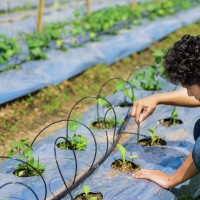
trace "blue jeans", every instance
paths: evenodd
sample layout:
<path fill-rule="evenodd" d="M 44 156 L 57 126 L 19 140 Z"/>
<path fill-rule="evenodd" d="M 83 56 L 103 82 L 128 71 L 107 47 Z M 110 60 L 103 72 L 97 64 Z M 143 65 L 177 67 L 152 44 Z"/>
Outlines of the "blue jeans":
<path fill-rule="evenodd" d="M 193 134 L 195 142 L 192 153 L 192 157 L 195 165 L 196 167 L 199 171 L 200 173 L 200 120 L 199 118 L 195 124 Z"/>

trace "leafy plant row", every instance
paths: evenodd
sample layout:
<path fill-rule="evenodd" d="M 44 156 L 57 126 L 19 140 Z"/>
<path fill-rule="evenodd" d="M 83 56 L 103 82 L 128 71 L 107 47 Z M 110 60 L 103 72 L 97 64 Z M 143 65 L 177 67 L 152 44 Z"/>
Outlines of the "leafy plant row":
<path fill-rule="evenodd" d="M 135 7 L 125 6 L 121 6 L 109 7 L 105 9 L 102 9 L 92 13 L 88 16 L 82 17 L 82 12 L 78 10 L 74 10 L 75 20 L 70 23 L 71 27 L 66 29 L 67 22 L 61 22 L 48 24 L 45 29 L 43 33 L 34 33 L 26 36 L 26 44 L 28 47 L 28 55 L 25 61 L 34 60 L 46 59 L 47 57 L 45 51 L 52 47 L 66 52 L 68 47 L 75 47 L 80 46 L 84 42 L 97 40 L 99 35 L 107 33 L 113 34 L 118 29 L 129 26 L 130 24 L 137 25 L 142 23 L 142 19 L 147 18 L 153 20 L 159 17 L 163 17 L 167 15 L 174 14 L 184 9 L 188 9 L 200 3 L 200 0 L 188 0 L 184 1 L 180 0 L 162 0 L 158 1 L 145 3 L 138 3 Z M 18 58 L 19 55 L 23 53 L 22 50 L 12 38 L 8 38 L 4 35 L 0 35 L 0 65 L 6 66 L 2 71 L 13 69 L 19 69 L 21 61 Z M 15 60 L 15 64 L 10 65 L 9 62 L 11 58 Z M 142 87 L 147 87 L 144 82 Z"/>

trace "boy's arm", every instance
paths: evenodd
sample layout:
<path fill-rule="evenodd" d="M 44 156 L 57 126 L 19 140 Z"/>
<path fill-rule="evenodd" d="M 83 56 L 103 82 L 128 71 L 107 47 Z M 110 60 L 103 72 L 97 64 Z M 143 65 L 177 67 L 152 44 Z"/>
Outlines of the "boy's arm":
<path fill-rule="evenodd" d="M 132 175 L 134 178 L 139 179 L 148 179 L 154 182 L 155 182 L 162 187 L 168 189 L 186 181 L 199 173 L 197 169 L 194 164 L 192 157 L 192 153 L 189 154 L 189 155 L 183 163 L 178 169 L 176 172 L 171 175 L 169 175 L 161 171 L 157 170 L 142 169 Z"/>
<path fill-rule="evenodd" d="M 135 117 L 136 122 L 138 122 L 140 118 L 140 123 L 141 122 L 144 121 L 147 117 L 153 113 L 155 109 L 158 104 L 173 105 L 177 106 L 194 107 L 200 106 L 200 102 L 193 97 L 189 97 L 186 89 L 180 89 L 182 90 L 177 90 L 175 91 L 158 94 L 155 94 L 145 98 L 138 100 L 134 102 L 133 107 L 131 113 L 132 116 Z"/>

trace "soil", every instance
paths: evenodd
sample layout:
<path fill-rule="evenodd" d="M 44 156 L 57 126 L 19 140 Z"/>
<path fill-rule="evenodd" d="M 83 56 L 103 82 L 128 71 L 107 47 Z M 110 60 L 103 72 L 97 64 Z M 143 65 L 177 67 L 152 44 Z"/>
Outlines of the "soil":
<path fill-rule="evenodd" d="M 90 192 L 88 195 L 88 198 L 85 198 L 85 194 L 81 194 L 76 197 L 75 196 L 75 200 L 88 200 L 92 198 L 92 197 L 96 197 L 97 199 L 98 200 L 102 200 L 103 199 L 103 195 L 100 193 L 94 193 Z"/>
<path fill-rule="evenodd" d="M 14 170 L 13 174 L 17 176 L 18 176 L 18 174 L 22 171 L 24 171 L 23 175 L 19 177 L 28 177 L 39 176 L 37 172 L 35 170 L 33 175 L 33 171 L 29 170 L 19 169 L 15 169 L 17 170 Z M 41 170 L 40 173 L 43 174 L 44 172 L 44 170 Z"/>
<path fill-rule="evenodd" d="M 81 150 L 77 147 L 79 146 L 73 145 L 70 143 L 71 144 L 64 142 L 66 144 L 64 144 L 65 146 L 66 147 L 62 148 L 61 147 L 62 144 L 60 143 L 64 143 L 63 142 L 61 142 L 57 144 L 57 147 L 62 150 L 71 150 L 84 151 L 82 148 Z"/>
<path fill-rule="evenodd" d="M 165 127 L 169 127 L 178 125 L 183 124 L 182 120 L 178 119 L 166 118 L 167 119 L 163 119 L 159 120 L 160 125 L 164 126 Z"/>
<path fill-rule="evenodd" d="M 107 129 L 115 128 L 113 127 L 115 126 L 113 121 L 106 121 L 104 124 L 104 121 L 95 121 L 94 123 L 93 121 L 91 125 L 93 129 L 96 129 L 101 130 L 106 128 Z"/>
<path fill-rule="evenodd" d="M 151 138 L 149 137 L 144 139 L 139 140 L 139 144 L 143 146 L 162 146 L 167 145 L 166 141 L 161 138 L 159 138 L 155 141 L 154 145 L 151 145 Z"/>
<path fill-rule="evenodd" d="M 130 161 L 128 161 L 124 164 L 122 164 L 122 160 L 120 159 L 116 160 L 111 164 L 112 169 L 119 172 L 126 173 L 133 173 L 138 170 L 140 169 L 140 165 L 138 164 L 136 164 Z"/>
<path fill-rule="evenodd" d="M 195 24 L 184 27 L 162 40 L 155 43 L 147 49 L 141 52 L 135 53 L 130 56 L 118 61 L 110 66 L 102 64 L 99 64 L 87 70 L 80 75 L 65 81 L 55 86 L 50 86 L 39 91 L 2 105 L 0 105 L 0 154 L 5 156 L 11 148 L 11 141 L 18 141 L 22 138 L 30 138 L 30 143 L 37 133 L 50 123 L 61 119 L 65 119 L 73 105 L 81 98 L 86 96 L 98 94 L 101 85 L 110 78 L 119 77 L 126 79 L 129 75 L 130 71 L 136 67 L 145 63 L 152 64 L 154 63 L 154 59 L 152 56 L 154 49 L 166 49 L 170 47 L 185 34 L 198 35 L 200 22 L 195 23 Z M 76 108 L 76 116 L 79 116 L 94 104 L 94 100 L 88 99 L 83 104 L 79 104 Z M 38 138 L 38 141 L 50 134 L 66 126 L 66 123 L 60 123 L 50 127 L 49 127 L 47 131 Z M 107 85 L 104 89 L 102 95 L 106 96 L 114 90 L 114 85 Z"/>

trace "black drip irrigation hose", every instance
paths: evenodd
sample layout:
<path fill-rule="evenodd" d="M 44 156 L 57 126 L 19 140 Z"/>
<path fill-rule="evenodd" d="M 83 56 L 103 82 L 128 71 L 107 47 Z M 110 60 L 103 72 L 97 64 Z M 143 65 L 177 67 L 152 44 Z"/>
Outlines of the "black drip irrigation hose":
<path fill-rule="evenodd" d="M 113 151 L 120 138 L 121 134 L 119 133 L 123 132 L 124 129 L 128 120 L 130 119 L 130 116 L 126 116 L 125 120 L 124 120 L 125 122 L 119 129 L 117 132 L 116 137 L 114 143 L 108 150 L 104 156 L 103 156 L 95 162 L 93 166 L 85 173 L 72 184 L 68 189 L 61 192 L 54 197 L 50 199 L 52 200 L 59 200 L 65 197 L 77 187 L 93 173 L 107 158 Z"/>
<path fill-rule="evenodd" d="M 36 168 L 24 161 L 19 159 L 6 156 L 0 156 L 1 159 L 9 159 L 17 161 L 26 165 L 36 172 L 37 172 L 37 173 L 41 178 L 44 184 L 44 200 L 46 200 L 47 194 L 47 185 L 44 178 L 40 172 L 40 170 L 39 172 Z M 35 191 L 29 186 L 28 185 L 21 182 L 9 182 L 7 183 L 6 183 L 1 186 L 0 185 L 0 189 L 1 189 L 6 186 L 12 184 L 16 184 L 20 185 L 19 184 L 24 186 L 25 187 L 30 190 L 37 200 L 39 200 L 39 199 Z"/>

